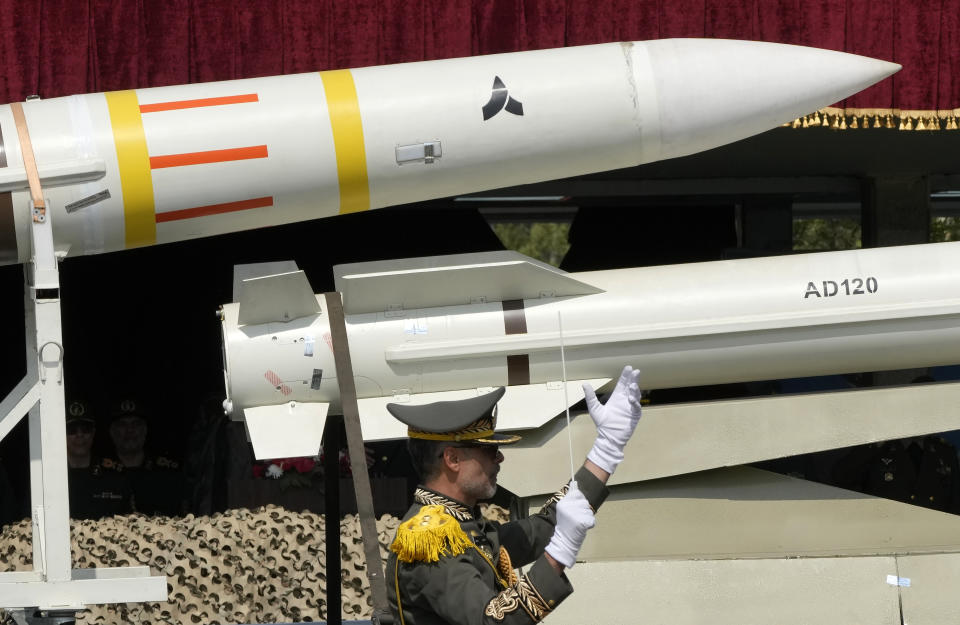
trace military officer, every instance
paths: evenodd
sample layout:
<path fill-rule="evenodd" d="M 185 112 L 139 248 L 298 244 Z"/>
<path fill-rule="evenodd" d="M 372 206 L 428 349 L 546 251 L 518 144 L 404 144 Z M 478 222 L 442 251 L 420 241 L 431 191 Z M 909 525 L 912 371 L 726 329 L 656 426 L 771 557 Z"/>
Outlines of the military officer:
<path fill-rule="evenodd" d="M 415 490 L 415 501 L 398 528 L 386 571 L 387 591 L 395 622 L 404 625 L 470 624 L 477 623 L 536 623 L 546 616 L 573 590 L 563 570 L 572 566 L 588 530 L 594 525 L 594 512 L 607 496 L 606 482 L 623 458 L 623 450 L 641 415 L 638 371 L 626 366 L 606 404 L 599 403 L 592 388 L 584 386 L 588 409 L 597 427 L 599 435 L 574 481 L 560 489 L 535 516 L 502 524 L 485 520 L 478 511 L 477 502 L 494 496 L 502 456 L 497 446 L 515 443 L 520 436 L 496 433 L 496 403 L 504 393 L 503 388 L 473 399 L 416 406 L 388 404 L 389 413 L 408 426 L 410 455 L 423 483 Z M 533 563 L 527 572 L 518 576 L 514 568 Z"/>
<path fill-rule="evenodd" d="M 838 462 L 834 470 L 836 485 L 876 496 L 952 513 L 960 513 L 960 472 L 956 449 L 940 436 L 931 435 L 883 442 L 855 447 Z"/>

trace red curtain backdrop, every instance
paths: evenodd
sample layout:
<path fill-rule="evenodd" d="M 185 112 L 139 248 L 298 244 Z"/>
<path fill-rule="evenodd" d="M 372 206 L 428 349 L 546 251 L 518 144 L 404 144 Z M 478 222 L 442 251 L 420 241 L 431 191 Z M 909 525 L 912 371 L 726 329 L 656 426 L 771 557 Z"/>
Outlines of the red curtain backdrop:
<path fill-rule="evenodd" d="M 960 0 L 0 0 L 0 102 L 18 101 L 34 93 L 46 98 L 71 94 L 301 72 L 613 41 L 679 37 L 710 37 L 762 40 L 808 45 L 872 56 L 901 63 L 905 68 L 893 78 L 845 101 L 845 107 L 944 112 L 960 107 Z"/>

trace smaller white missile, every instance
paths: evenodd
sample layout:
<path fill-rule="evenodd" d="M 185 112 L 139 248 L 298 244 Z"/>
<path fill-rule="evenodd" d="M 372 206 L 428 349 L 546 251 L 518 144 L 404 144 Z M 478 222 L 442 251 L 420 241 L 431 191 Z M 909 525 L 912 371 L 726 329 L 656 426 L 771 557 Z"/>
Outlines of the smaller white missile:
<path fill-rule="evenodd" d="M 403 437 L 403 429 L 383 408 L 388 401 L 421 403 L 472 396 L 500 385 L 508 386 L 497 426 L 509 430 L 538 427 L 565 409 L 559 346 L 565 347 L 569 402 L 582 400 L 581 382 L 599 386 L 617 375 L 625 362 L 641 368 L 646 389 L 953 364 L 960 345 L 960 248 L 959 242 L 569 274 L 511 251 L 361 263 L 334 267 L 337 288 L 342 294 L 364 435 L 369 439 Z M 223 308 L 224 359 L 228 401 L 234 415 L 246 420 L 257 455 L 264 457 L 317 443 L 326 411 L 337 405 L 339 395 L 326 316 L 301 271 L 292 271 L 238 281 L 238 302 Z M 286 428 L 296 420 L 298 431 Z"/>
<path fill-rule="evenodd" d="M 845 53 L 773 43 L 700 39 L 678 39 L 605 44 L 385 66 L 82 95 L 25 102 L 23 108 L 59 251 L 73 255 L 92 254 L 237 231 L 620 168 L 694 153 L 754 135 L 840 100 L 894 73 L 899 65 Z M 17 131 L 9 104 L 0 106 L 0 263 L 26 262 L 29 257 L 29 192 Z"/>

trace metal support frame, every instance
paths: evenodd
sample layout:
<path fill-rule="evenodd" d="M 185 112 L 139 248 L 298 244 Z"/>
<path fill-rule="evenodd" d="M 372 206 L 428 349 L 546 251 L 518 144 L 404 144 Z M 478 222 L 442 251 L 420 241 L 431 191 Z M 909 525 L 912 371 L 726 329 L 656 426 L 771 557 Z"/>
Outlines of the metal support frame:
<path fill-rule="evenodd" d="M 54 246 L 49 206 L 47 210 L 33 209 L 31 228 L 32 259 L 25 269 L 25 312 L 27 371 L 25 377 L 0 404 L 0 438 L 5 437 L 25 414 L 29 413 L 31 504 L 34 567 L 32 571 L 0 573 L 0 608 L 13 608 L 14 617 L 21 622 L 31 621 L 36 611 L 52 615 L 83 608 L 86 604 L 123 602 L 164 601 L 167 595 L 166 577 L 150 575 L 149 567 L 125 567 L 72 570 L 64 401 L 63 350 L 58 261 Z"/>
<path fill-rule="evenodd" d="M 325 542 L 326 550 L 327 612 L 326 625 L 342 625 L 341 605 L 342 601 L 342 576 L 340 522 L 340 499 L 339 452 L 344 436 L 343 420 L 341 415 L 329 415 L 325 423 L 322 445 L 325 480 Z"/>
<path fill-rule="evenodd" d="M 375 625 L 392 625 L 393 618 L 389 608 L 372 496 L 372 490 L 365 455 L 362 431 L 342 301 L 341 292 L 329 292 L 324 294 L 332 339 L 337 379 L 340 391 L 340 400 L 343 417 L 342 425 L 346 438 L 366 564 L 367 577 L 370 585 L 373 613 L 371 620 Z M 327 513 L 327 527 L 332 522 Z M 339 527 L 339 510 L 336 523 Z M 328 618 L 330 608 L 328 603 Z"/>

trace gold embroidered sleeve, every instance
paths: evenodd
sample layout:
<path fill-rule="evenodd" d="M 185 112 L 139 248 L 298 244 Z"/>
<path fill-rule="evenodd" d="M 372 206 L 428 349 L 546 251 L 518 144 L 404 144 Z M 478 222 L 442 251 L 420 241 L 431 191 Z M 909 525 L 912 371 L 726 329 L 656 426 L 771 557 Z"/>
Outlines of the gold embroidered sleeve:
<path fill-rule="evenodd" d="M 522 608 L 535 623 L 543 620 L 552 610 L 525 574 L 518 581 L 515 585 L 494 596 L 485 608 L 485 615 L 502 622 L 509 614 Z"/>

